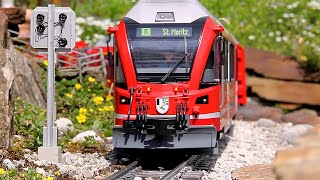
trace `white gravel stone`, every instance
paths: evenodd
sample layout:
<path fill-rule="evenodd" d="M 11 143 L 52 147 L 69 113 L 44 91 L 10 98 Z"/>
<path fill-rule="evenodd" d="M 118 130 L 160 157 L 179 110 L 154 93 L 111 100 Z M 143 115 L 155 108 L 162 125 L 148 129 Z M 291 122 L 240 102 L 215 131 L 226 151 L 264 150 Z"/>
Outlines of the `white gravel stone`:
<path fill-rule="evenodd" d="M 74 129 L 73 124 L 74 123 L 70 120 L 66 118 L 61 118 L 57 120 L 56 119 L 55 123 L 58 128 L 59 132 L 65 133 L 66 132 Z"/>
<path fill-rule="evenodd" d="M 93 131 L 87 131 L 80 133 L 73 138 L 72 141 L 73 142 L 81 141 L 85 141 L 85 137 L 88 137 L 93 136 L 96 141 L 104 142 L 103 141 L 103 139 L 101 137 L 97 136 L 95 132 Z"/>
<path fill-rule="evenodd" d="M 294 144 L 297 138 L 302 136 L 308 132 L 312 129 L 314 128 L 314 126 L 306 124 L 300 124 L 293 126 L 285 131 L 281 136 L 282 139 L 287 141 L 288 143 L 293 144 Z"/>
<path fill-rule="evenodd" d="M 41 168 L 37 167 L 36 170 L 36 172 L 43 175 L 43 176 L 47 176 L 45 175 L 47 174 L 43 168 Z"/>
<path fill-rule="evenodd" d="M 257 121 L 257 126 L 262 127 L 272 127 L 276 125 L 277 123 L 272 120 L 264 118 L 262 118 Z"/>

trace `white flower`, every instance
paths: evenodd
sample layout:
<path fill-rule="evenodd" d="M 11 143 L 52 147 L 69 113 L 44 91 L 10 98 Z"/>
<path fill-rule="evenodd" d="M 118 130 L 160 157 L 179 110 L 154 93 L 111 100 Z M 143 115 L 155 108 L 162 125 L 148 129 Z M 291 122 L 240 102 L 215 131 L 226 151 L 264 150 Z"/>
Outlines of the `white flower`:
<path fill-rule="evenodd" d="M 86 22 L 84 18 L 80 17 L 77 17 L 76 20 L 77 25 L 78 24 L 85 23 Z"/>
<path fill-rule="evenodd" d="M 308 36 L 311 38 L 313 38 L 317 36 L 311 32 L 308 32 Z"/>
<path fill-rule="evenodd" d="M 313 9 L 320 10 L 320 1 L 317 1 L 315 0 L 308 3 L 309 8 L 310 7 Z"/>
<path fill-rule="evenodd" d="M 288 41 L 288 37 L 287 36 L 283 36 L 282 39 L 285 43 L 286 42 Z"/>
<path fill-rule="evenodd" d="M 281 35 L 281 32 L 280 31 L 276 31 L 276 35 L 279 35 L 277 36 Z"/>
<path fill-rule="evenodd" d="M 278 19 L 277 21 L 278 23 L 282 23 L 283 21 L 283 19 Z"/>
<path fill-rule="evenodd" d="M 293 9 L 298 7 L 299 3 L 298 1 L 297 1 L 292 4 L 290 4 L 286 7 L 289 9 Z"/>
<path fill-rule="evenodd" d="M 289 14 L 285 13 L 283 15 L 284 18 L 289 18 L 290 17 Z"/>
<path fill-rule="evenodd" d="M 302 18 L 300 21 L 302 22 L 300 23 L 304 23 L 302 24 L 306 23 L 306 19 Z"/>
<path fill-rule="evenodd" d="M 250 40 L 254 40 L 255 38 L 255 36 L 251 35 L 247 38 Z"/>
<path fill-rule="evenodd" d="M 296 16 L 295 15 L 294 13 L 290 13 L 289 16 L 290 17 L 292 18 Z"/>
<path fill-rule="evenodd" d="M 281 42 L 282 38 L 281 37 L 277 37 L 276 40 L 277 42 Z"/>
<path fill-rule="evenodd" d="M 269 32 L 268 36 L 269 35 L 271 37 L 275 36 L 274 35 L 274 32 Z"/>

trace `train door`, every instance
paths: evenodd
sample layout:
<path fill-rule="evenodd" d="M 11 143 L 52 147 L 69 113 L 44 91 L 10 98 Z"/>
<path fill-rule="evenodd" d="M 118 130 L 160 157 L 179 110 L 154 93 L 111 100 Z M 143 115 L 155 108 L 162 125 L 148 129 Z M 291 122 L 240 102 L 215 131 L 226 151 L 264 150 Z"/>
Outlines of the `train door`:
<path fill-rule="evenodd" d="M 228 125 L 228 113 L 229 97 L 229 79 L 228 81 L 229 75 L 229 42 L 227 39 L 223 39 L 222 49 L 221 56 L 221 107 L 220 105 L 221 113 L 221 127 L 223 127 L 226 132 L 227 128 L 226 125 Z"/>

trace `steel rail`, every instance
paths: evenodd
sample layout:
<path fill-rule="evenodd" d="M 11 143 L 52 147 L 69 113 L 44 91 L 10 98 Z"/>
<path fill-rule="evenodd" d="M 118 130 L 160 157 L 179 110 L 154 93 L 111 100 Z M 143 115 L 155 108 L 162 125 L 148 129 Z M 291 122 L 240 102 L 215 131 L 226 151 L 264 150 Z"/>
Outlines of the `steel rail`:
<path fill-rule="evenodd" d="M 182 169 L 186 167 L 197 158 L 197 155 L 194 155 L 192 156 L 187 160 L 183 162 L 179 165 L 170 171 L 164 176 L 159 179 L 160 180 L 170 180 L 174 178 L 177 174 L 181 172 Z"/>
<path fill-rule="evenodd" d="M 123 168 L 117 172 L 108 177 L 107 180 L 117 180 L 119 179 L 130 172 L 131 171 L 137 167 L 138 167 L 138 161 L 135 161 L 133 162 L 127 166 Z"/>

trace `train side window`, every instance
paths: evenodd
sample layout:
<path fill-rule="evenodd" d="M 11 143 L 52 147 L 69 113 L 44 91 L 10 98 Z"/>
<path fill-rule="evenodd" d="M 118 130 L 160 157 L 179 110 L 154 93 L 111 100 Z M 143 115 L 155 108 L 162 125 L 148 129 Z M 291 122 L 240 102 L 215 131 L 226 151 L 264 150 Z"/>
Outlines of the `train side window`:
<path fill-rule="evenodd" d="M 220 82 L 219 75 L 219 68 L 218 53 L 216 52 L 219 52 L 218 43 L 219 39 L 217 38 L 213 44 L 213 45 L 208 56 L 206 66 L 204 70 L 204 71 L 200 85 L 200 89 L 207 88 L 217 84 Z"/>
<path fill-rule="evenodd" d="M 116 41 L 114 44 L 115 44 L 114 48 L 115 54 L 114 52 L 115 66 L 115 86 L 123 89 L 128 89 L 127 86 L 126 80 L 125 78 L 123 69 L 118 48 Z"/>
<path fill-rule="evenodd" d="M 234 74 L 235 70 L 235 51 L 234 46 L 231 42 L 230 49 L 230 81 L 234 81 L 235 79 L 235 72 Z"/>
<path fill-rule="evenodd" d="M 226 39 L 225 38 L 224 45 L 224 58 L 225 56 L 224 63 L 224 81 L 227 82 L 228 82 L 229 78 L 228 75 L 229 77 L 229 41 Z"/>

